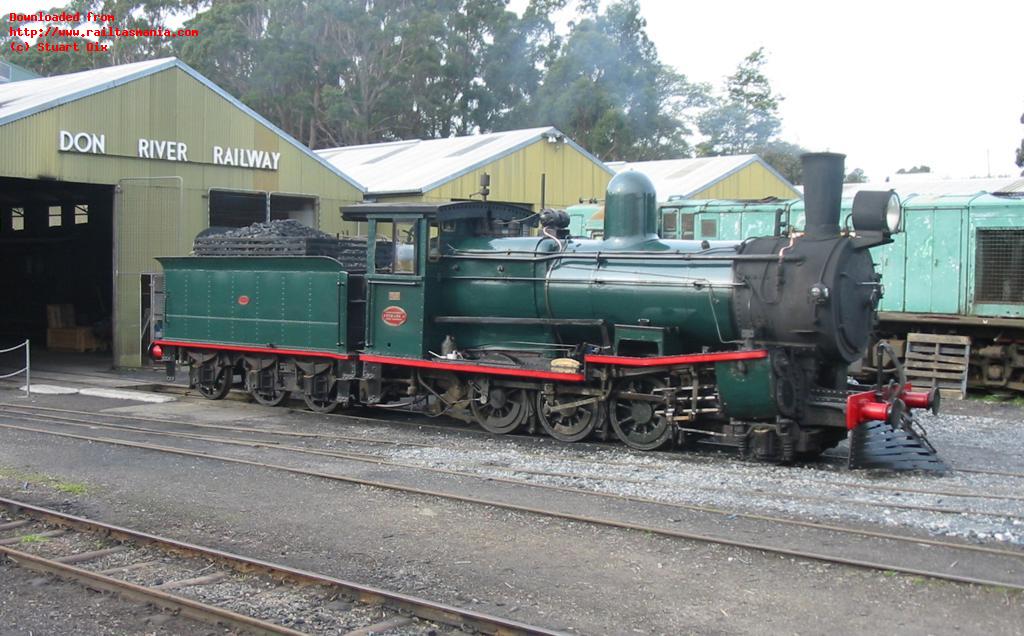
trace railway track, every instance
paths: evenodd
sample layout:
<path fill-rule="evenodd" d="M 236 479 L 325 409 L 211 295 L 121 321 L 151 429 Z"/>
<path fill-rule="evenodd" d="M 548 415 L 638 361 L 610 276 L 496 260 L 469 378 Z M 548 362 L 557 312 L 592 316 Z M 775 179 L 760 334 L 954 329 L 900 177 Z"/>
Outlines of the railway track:
<path fill-rule="evenodd" d="M 438 418 L 412 414 L 399 420 L 358 415 L 351 412 L 322 414 L 314 413 L 303 407 L 295 408 L 283 404 L 280 410 L 306 417 L 340 419 L 393 426 L 409 425 L 446 432 L 453 432 L 491 439 L 496 438 L 493 434 L 454 420 L 447 424 L 441 422 Z M 692 461 L 701 454 L 691 451 L 684 453 L 668 451 L 636 451 L 616 444 L 616 453 L 626 456 L 636 456 L 642 458 L 662 458 L 674 461 Z M 179 385 L 159 383 L 149 383 L 123 388 L 134 390 L 171 394 L 201 401 L 206 401 L 195 390 Z M 1024 472 L 962 466 L 952 466 L 954 472 L 998 476 L 1024 479 Z M 522 438 L 559 448 L 565 448 L 566 444 L 545 437 L 526 434 L 512 433 L 501 437 L 508 438 Z M 601 443 L 583 441 L 575 443 L 575 447 L 607 450 Z M 231 391 L 229 398 L 248 402 L 252 399 L 245 392 Z M 820 458 L 845 463 L 846 457 L 825 452 Z M 396 445 L 418 445 L 413 442 L 400 442 L 379 438 L 378 443 Z M 333 437 L 326 434 L 309 433 L 306 437 Z M 636 465 L 603 460 L 607 465 Z M 87 377 L 111 377 L 98 375 L 78 374 Z M 342 441 L 347 436 L 332 436 Z M 864 487 L 860 485 L 850 485 L 855 488 Z M 430 444 L 418 444 L 422 446 L 435 446 Z M 369 438 L 360 440 L 369 443 Z M 404 411 L 393 411 L 404 415 Z M 267 434 L 280 434 L 275 431 Z"/>
<path fill-rule="evenodd" d="M 554 631 L 303 570 L 96 521 L 7 498 L 0 499 L 0 557 L 19 566 L 69 580 L 200 621 L 249 633 L 298 635 L 317 630 L 364 636 L 396 629 L 412 634 L 461 634 L 466 630 L 488 634 L 555 635 Z M 268 619 L 271 608 L 286 602 L 290 613 L 305 618 L 290 625 Z"/>
<path fill-rule="evenodd" d="M 439 448 L 437 444 L 403 441 L 383 438 L 326 433 L 275 430 L 258 428 L 194 422 L 161 418 L 105 413 L 93 413 L 74 410 L 0 403 L 7 414 L 29 416 L 33 413 L 49 413 L 49 418 L 74 424 L 99 425 L 95 420 L 84 420 L 67 416 L 75 415 L 180 426 L 202 429 L 295 438 L 304 440 L 317 439 L 394 447 Z M 951 489 L 941 490 L 859 483 L 844 481 L 829 483 L 830 486 L 860 490 L 961 498 L 1015 501 L 1024 501 L 1024 495 L 1003 494 L 990 492 L 976 492 Z M 843 500 L 849 502 L 869 506 L 890 507 L 955 514 L 974 514 L 1024 519 L 1024 515 L 972 511 L 964 508 L 953 509 L 884 502 Z M 572 478 L 607 479 L 599 475 L 522 469 L 498 464 L 486 464 L 481 466 L 510 472 Z M 558 460 L 585 464 L 649 470 L 653 466 L 648 464 L 584 457 L 567 459 L 561 455 Z M 327 455 L 349 459 L 365 459 L 374 463 L 388 460 L 384 456 L 327 450 Z M 273 446 L 285 450 L 316 453 L 321 450 L 289 447 L 271 440 L 263 440 L 252 444 Z M 773 496 L 820 501 L 828 497 L 791 494 L 786 495 L 758 492 L 758 496 Z M 682 457 L 672 456 L 672 461 L 709 464 L 704 458 Z M 517 449 L 517 454 L 549 460 L 549 454 Z M 138 427 L 120 427 L 125 429 L 161 435 L 170 432 Z M 622 478 L 615 478 L 629 483 L 650 484 L 651 480 Z M 441 469 L 405 463 L 401 466 L 437 471 Z M 733 488 L 723 488 L 723 491 L 754 493 Z M 236 441 L 206 436 L 211 441 Z M 377 422 L 394 423 L 389 420 L 373 420 Z"/>
<path fill-rule="evenodd" d="M 649 506 L 652 510 L 645 511 L 685 510 L 716 515 L 722 519 L 723 531 L 729 520 L 742 519 L 777 528 L 782 525 L 826 535 L 824 543 L 838 542 L 837 553 L 821 553 L 758 540 L 777 531 L 747 533 L 750 539 L 673 529 L 662 523 L 643 523 L 611 515 L 602 517 L 554 508 L 514 502 L 507 497 L 463 494 L 392 481 L 385 481 L 230 456 L 172 446 L 79 434 L 1 423 L 2 428 L 155 451 L 270 469 L 288 473 L 482 505 L 629 530 L 637 530 L 674 538 L 694 540 L 762 551 L 793 557 L 887 571 L 893 571 L 944 580 L 1024 590 L 1024 552 L 846 527 L 690 505 L 669 503 L 647 498 L 609 494 L 568 487 L 548 485 L 435 468 L 436 473 L 475 477 L 481 484 L 526 487 L 600 499 Z M 899 543 L 907 552 L 937 548 L 952 554 L 947 561 L 948 567 L 920 567 L 910 558 L 892 561 L 852 557 L 844 554 L 844 546 L 855 552 L 865 536 L 886 544 Z M 987 559 L 987 563 L 1005 571 L 998 578 L 965 573 L 964 555 Z M 386 465 L 423 470 L 421 466 L 408 466 L 370 456 L 355 458 L 352 454 L 298 449 L 303 452 Z M 169 434 L 184 439 L 217 443 L 222 440 L 194 434 Z M 240 443 L 245 446 L 279 450 L 291 450 L 261 441 Z M 983 573 L 986 567 L 981 563 L 978 570 Z M 420 484 L 422 480 L 416 478 L 412 484 Z M 926 563 L 935 559 L 922 557 Z M 680 520 L 668 519 L 672 524 Z"/>

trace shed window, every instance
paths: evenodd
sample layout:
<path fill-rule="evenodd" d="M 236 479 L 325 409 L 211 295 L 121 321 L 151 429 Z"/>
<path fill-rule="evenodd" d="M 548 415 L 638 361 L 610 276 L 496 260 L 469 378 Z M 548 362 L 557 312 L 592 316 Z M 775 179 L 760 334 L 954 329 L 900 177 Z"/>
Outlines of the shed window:
<path fill-rule="evenodd" d="M 268 212 L 266 194 L 261 192 L 245 192 L 221 190 L 211 190 L 209 199 L 210 221 L 210 227 L 243 227 L 267 221 Z"/>
<path fill-rule="evenodd" d="M 60 227 L 62 220 L 62 206 L 49 206 L 48 225 L 50 227 Z"/>
<path fill-rule="evenodd" d="M 84 224 L 88 224 L 89 213 L 87 204 L 84 204 L 75 206 L 75 219 L 74 221 L 76 225 Z"/>
<path fill-rule="evenodd" d="M 717 238 L 717 221 L 713 219 L 705 219 L 701 221 L 701 234 L 702 238 Z"/>
<path fill-rule="evenodd" d="M 383 258 L 378 254 L 376 260 L 376 273 L 409 274 L 417 274 L 417 220 L 396 220 L 390 223 L 378 222 L 378 239 L 386 238 L 376 243 L 376 251 L 391 249 L 390 258 Z"/>
<path fill-rule="evenodd" d="M 298 221 L 304 225 L 313 228 L 317 228 L 317 208 L 318 202 L 316 197 L 295 195 L 289 195 L 273 193 L 270 197 L 270 220 L 281 220 L 290 219 Z"/>
<path fill-rule="evenodd" d="M 977 242 L 975 272 L 975 301 L 981 303 L 1024 304 L 1024 229 L 978 229 L 977 234 Z"/>
<path fill-rule="evenodd" d="M 25 229 L 25 225 L 24 208 L 16 207 L 11 209 L 11 229 L 14 231 L 20 231 Z"/>

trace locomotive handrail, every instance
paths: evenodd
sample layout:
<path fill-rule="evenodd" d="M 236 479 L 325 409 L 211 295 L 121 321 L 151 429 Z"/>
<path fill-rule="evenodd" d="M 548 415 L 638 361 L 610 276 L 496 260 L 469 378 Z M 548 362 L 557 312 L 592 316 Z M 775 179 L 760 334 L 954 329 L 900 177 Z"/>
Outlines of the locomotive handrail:
<path fill-rule="evenodd" d="M 8 374 L 0 375 L 0 379 L 11 378 L 25 372 L 26 380 L 25 389 L 26 393 L 25 397 L 30 398 L 31 394 L 30 356 L 30 340 L 26 339 L 23 343 L 4 349 L 0 349 L 0 354 L 12 352 L 22 348 L 25 348 L 25 367 Z"/>
<path fill-rule="evenodd" d="M 802 262 L 806 258 L 797 255 L 780 257 L 773 255 L 714 255 L 679 252 L 583 252 L 574 252 L 539 255 L 534 252 L 517 252 L 506 250 L 497 252 L 483 251 L 465 251 L 459 250 L 463 253 L 445 254 L 442 258 L 488 260 L 506 260 L 514 254 L 531 255 L 515 259 L 526 261 L 543 261 L 565 259 L 620 260 L 642 258 L 646 260 L 680 260 L 703 261 L 793 262 Z"/>

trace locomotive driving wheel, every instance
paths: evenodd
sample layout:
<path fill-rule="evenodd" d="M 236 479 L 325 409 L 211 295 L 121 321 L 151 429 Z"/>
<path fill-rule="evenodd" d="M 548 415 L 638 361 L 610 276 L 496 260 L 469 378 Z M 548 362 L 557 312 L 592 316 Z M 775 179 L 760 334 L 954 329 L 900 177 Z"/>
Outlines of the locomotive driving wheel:
<path fill-rule="evenodd" d="M 542 426 L 551 437 L 564 442 L 575 442 L 587 438 L 605 418 L 606 412 L 602 402 L 589 396 L 571 395 L 562 395 L 548 396 L 539 391 L 537 399 L 537 411 Z"/>
<path fill-rule="evenodd" d="M 263 389 L 251 387 L 249 392 L 255 401 L 260 404 L 266 406 L 274 407 L 279 405 L 289 397 L 289 392 L 278 387 L 267 389 Z"/>
<path fill-rule="evenodd" d="M 209 363 L 197 369 L 198 379 L 196 386 L 202 396 L 212 400 L 220 400 L 227 396 L 233 384 L 233 370 L 231 366 L 217 367 L 215 363 Z"/>
<path fill-rule="evenodd" d="M 665 388 L 665 383 L 657 378 L 641 376 L 620 380 L 610 401 L 610 413 L 612 426 L 618 438 L 628 446 L 641 450 L 652 450 L 660 447 L 670 440 L 672 435 L 671 421 L 658 411 L 663 399 L 658 390 Z"/>
<path fill-rule="evenodd" d="M 481 403 L 479 391 L 474 388 L 474 398 L 471 402 L 472 413 L 477 422 L 487 431 L 496 434 L 505 434 L 513 432 L 527 421 L 530 415 L 530 396 L 528 390 L 517 388 L 496 386 L 489 389 L 486 403 Z"/>

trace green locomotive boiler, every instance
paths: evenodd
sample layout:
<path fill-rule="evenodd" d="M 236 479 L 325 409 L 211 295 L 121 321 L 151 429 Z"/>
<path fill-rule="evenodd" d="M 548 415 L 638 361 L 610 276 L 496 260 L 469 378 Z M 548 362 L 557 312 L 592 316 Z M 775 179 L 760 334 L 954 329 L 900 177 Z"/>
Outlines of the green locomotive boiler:
<path fill-rule="evenodd" d="M 343 210 L 346 219 L 368 224 L 365 265 L 357 269 L 325 256 L 190 257 L 160 259 L 166 274 L 165 334 L 153 354 L 189 367 L 191 382 L 207 397 L 218 398 L 239 383 L 259 402 L 274 406 L 294 393 L 319 412 L 345 405 L 408 405 L 474 422 L 496 434 L 534 427 L 562 441 L 615 437 L 635 449 L 650 449 L 705 440 L 739 447 L 744 454 L 783 463 L 819 453 L 851 435 L 853 464 L 916 468 L 942 467 L 929 446 L 912 429 L 911 409 L 937 407 L 936 395 L 909 392 L 903 382 L 880 382 L 875 386 L 850 385 L 845 371 L 867 348 L 882 287 L 867 249 L 887 243 L 898 225 L 888 193 L 868 193 L 853 207 L 854 232 L 841 233 L 839 223 L 843 155 L 823 153 L 805 156 L 806 233 L 796 238 L 764 237 L 738 242 L 663 240 L 657 234 L 659 221 L 653 184 L 640 172 L 622 172 L 611 180 L 606 197 L 603 236 L 599 241 L 571 238 L 566 213 L 478 201 L 431 204 L 363 204 Z"/>

